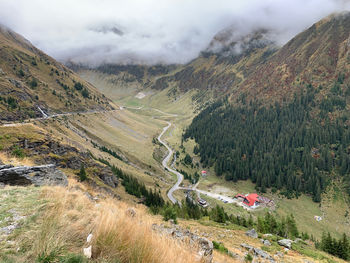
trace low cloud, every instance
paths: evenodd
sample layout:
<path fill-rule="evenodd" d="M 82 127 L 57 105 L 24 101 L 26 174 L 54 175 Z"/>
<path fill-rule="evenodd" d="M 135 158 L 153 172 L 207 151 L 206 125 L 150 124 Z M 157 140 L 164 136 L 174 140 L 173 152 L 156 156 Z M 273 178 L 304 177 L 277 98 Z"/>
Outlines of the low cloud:
<path fill-rule="evenodd" d="M 145 64 L 168 63 L 185 63 L 196 57 L 201 51 L 206 49 L 214 36 L 225 28 L 234 28 L 233 35 L 242 36 L 260 28 L 265 28 L 274 32 L 273 37 L 278 44 L 283 44 L 295 35 L 331 13 L 350 10 L 350 4 L 348 0 L 238 0 L 234 1 L 220 0 L 117 0 L 30 0 L 0 0 L 0 23 L 4 24 L 27 38 L 35 45 L 50 55 L 63 62 L 70 61 L 96 66 L 102 63 L 141 63 Z"/>

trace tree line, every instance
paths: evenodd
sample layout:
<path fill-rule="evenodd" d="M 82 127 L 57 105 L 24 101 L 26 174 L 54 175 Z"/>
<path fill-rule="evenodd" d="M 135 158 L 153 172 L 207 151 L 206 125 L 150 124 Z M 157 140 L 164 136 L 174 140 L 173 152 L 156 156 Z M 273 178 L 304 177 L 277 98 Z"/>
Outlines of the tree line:
<path fill-rule="evenodd" d="M 318 243 L 316 243 L 316 247 L 328 253 L 343 259 L 346 260 L 350 260 L 350 244 L 346 234 L 343 234 L 341 238 L 337 240 L 337 239 L 332 237 L 328 231 L 327 235 L 324 231 L 321 241 Z"/>
<path fill-rule="evenodd" d="M 305 90 L 295 95 L 290 102 L 276 103 L 270 106 L 265 106 L 257 101 L 250 101 L 248 105 L 244 99 L 240 105 L 234 106 L 229 103 L 227 98 L 212 104 L 195 117 L 183 136 L 185 140 L 192 137 L 197 143 L 196 152 L 200 155 L 202 165 L 209 167 L 214 166 L 217 176 L 224 176 L 226 180 L 233 181 L 251 179 L 259 191 L 265 192 L 267 188 L 279 189 L 289 197 L 297 196 L 301 193 L 307 193 L 312 195 L 315 202 L 320 202 L 322 191 L 327 187 L 329 175 L 333 170 L 342 176 L 350 194 L 350 148 L 350 130 L 348 126 L 348 116 L 342 110 L 344 106 L 337 103 L 340 95 L 332 94 L 327 98 L 322 99 L 316 104 L 315 96 L 319 90 L 309 85 Z M 340 110 L 339 118 L 330 118 L 328 114 L 320 114 L 332 110 Z"/>

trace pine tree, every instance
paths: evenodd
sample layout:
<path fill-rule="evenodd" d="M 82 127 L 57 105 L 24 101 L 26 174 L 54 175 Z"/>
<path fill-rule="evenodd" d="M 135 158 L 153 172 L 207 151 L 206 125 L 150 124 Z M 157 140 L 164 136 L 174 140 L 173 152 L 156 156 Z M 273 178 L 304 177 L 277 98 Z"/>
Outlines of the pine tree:
<path fill-rule="evenodd" d="M 81 164 L 81 167 L 79 173 L 78 173 L 80 181 L 82 182 L 86 180 L 87 179 L 87 175 L 85 169 L 84 164 Z"/>

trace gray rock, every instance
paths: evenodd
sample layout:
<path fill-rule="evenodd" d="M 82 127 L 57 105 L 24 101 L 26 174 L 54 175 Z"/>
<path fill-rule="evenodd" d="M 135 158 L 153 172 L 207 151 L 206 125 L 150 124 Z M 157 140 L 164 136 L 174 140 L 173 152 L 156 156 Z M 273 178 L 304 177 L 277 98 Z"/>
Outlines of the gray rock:
<path fill-rule="evenodd" d="M 251 250 L 253 250 L 253 246 L 249 245 L 245 243 L 242 243 L 240 246 L 250 251 Z"/>
<path fill-rule="evenodd" d="M 245 234 L 250 237 L 254 238 L 258 238 L 258 233 L 254 230 L 256 229 L 250 229 L 252 230 L 248 230 Z"/>
<path fill-rule="evenodd" d="M 271 246 L 271 242 L 268 240 L 264 240 L 263 243 L 265 246 Z"/>
<path fill-rule="evenodd" d="M 258 248 L 253 248 L 254 254 L 259 257 L 270 260 L 270 261 L 274 259 L 266 252 Z"/>
<path fill-rule="evenodd" d="M 300 238 L 296 238 L 294 241 L 294 243 L 302 242 L 304 241 Z"/>
<path fill-rule="evenodd" d="M 0 69 L 0 75 L 5 75 L 5 73 L 2 69 L 1 67 Z"/>
<path fill-rule="evenodd" d="M 279 252 L 276 252 L 275 256 L 283 258 L 284 257 L 284 253 L 281 252 L 281 251 L 277 251 Z"/>
<path fill-rule="evenodd" d="M 281 239 L 283 240 L 279 240 L 278 243 L 280 246 L 284 246 L 286 248 L 291 249 L 292 245 L 292 243 L 293 241 L 289 239 Z"/>
<path fill-rule="evenodd" d="M 210 263 L 211 261 L 212 263 L 213 255 L 213 243 L 209 240 L 207 238 L 201 237 L 198 240 L 198 242 L 199 246 L 201 252 L 202 250 L 204 262 Z"/>
<path fill-rule="evenodd" d="M 8 167 L 4 167 L 0 168 L 0 182 L 5 184 L 12 185 L 21 185 L 23 186 L 32 184 L 36 186 L 49 185 L 58 185 L 67 186 L 68 184 L 67 178 L 65 174 L 59 170 L 54 165 L 46 165 L 29 167 L 29 166 Z"/>
<path fill-rule="evenodd" d="M 227 253 L 230 257 L 234 258 L 238 257 L 238 254 L 233 252 L 229 250 L 228 251 Z"/>

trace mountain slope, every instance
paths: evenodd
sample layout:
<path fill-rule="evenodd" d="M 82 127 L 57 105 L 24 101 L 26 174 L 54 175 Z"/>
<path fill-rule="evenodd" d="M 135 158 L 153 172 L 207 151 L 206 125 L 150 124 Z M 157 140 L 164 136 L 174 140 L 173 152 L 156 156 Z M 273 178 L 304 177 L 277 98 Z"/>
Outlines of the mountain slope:
<path fill-rule="evenodd" d="M 316 23 L 308 29 L 295 37 L 275 53 L 267 62 L 260 66 L 252 72 L 242 86 L 249 93 L 264 96 L 283 96 L 294 92 L 293 87 L 304 84 L 311 84 L 315 87 L 322 85 L 325 87 L 331 87 L 340 75 L 343 80 L 349 78 L 350 62 L 350 13 L 341 13 L 343 14 L 332 15 Z"/>
<path fill-rule="evenodd" d="M 10 121 L 42 116 L 39 107 L 47 114 L 61 112 L 84 111 L 91 109 L 110 109 L 109 100 L 102 95 L 90 84 L 83 80 L 73 72 L 36 48 L 28 41 L 21 36 L 4 27 L 0 27 L 0 119 Z"/>

